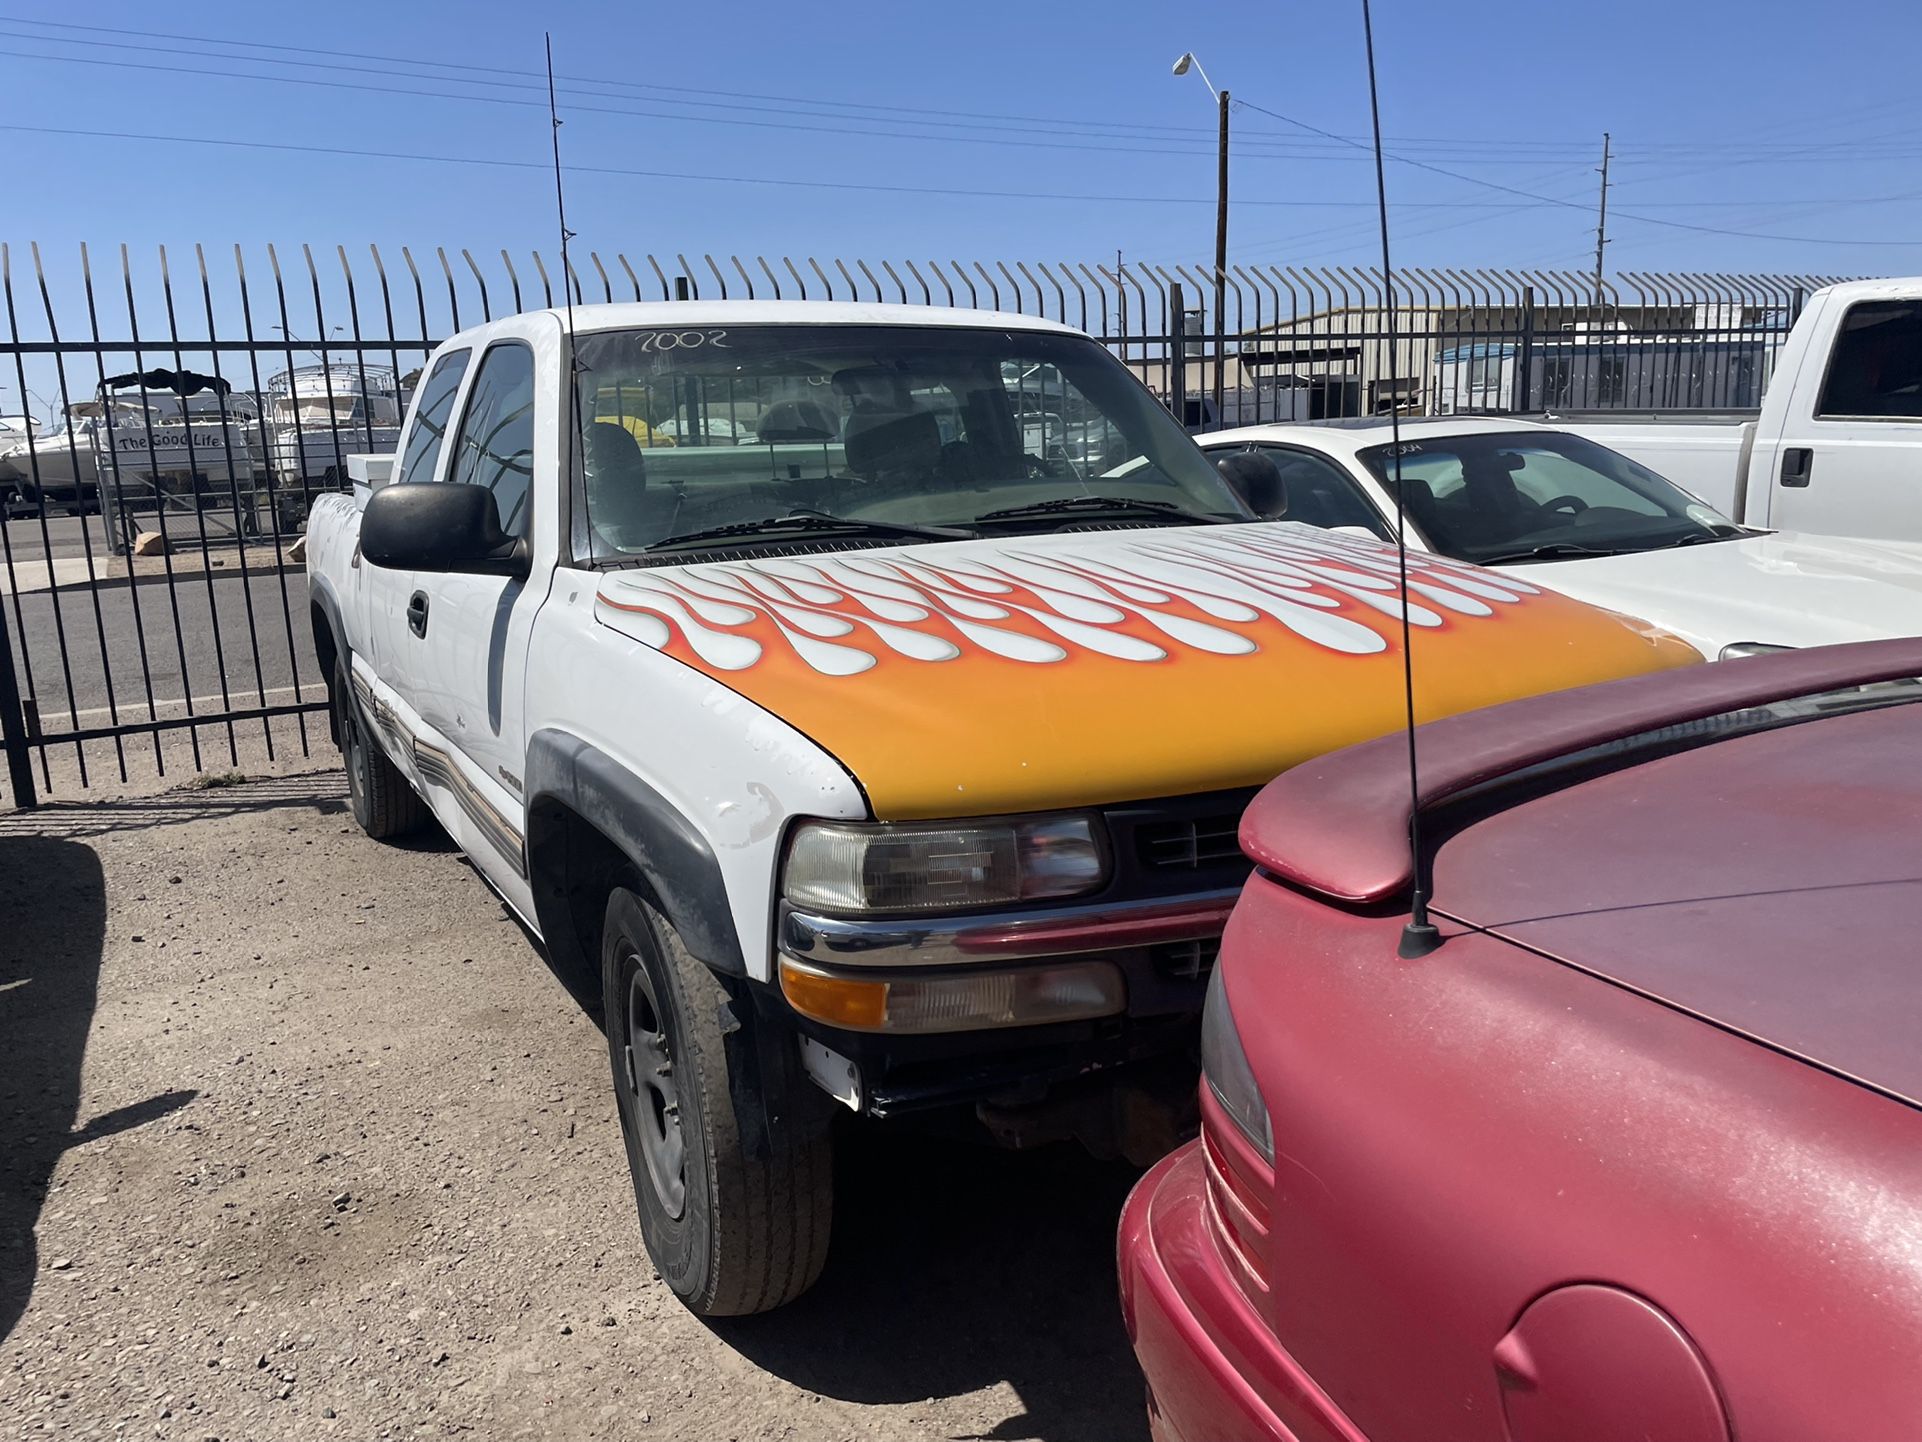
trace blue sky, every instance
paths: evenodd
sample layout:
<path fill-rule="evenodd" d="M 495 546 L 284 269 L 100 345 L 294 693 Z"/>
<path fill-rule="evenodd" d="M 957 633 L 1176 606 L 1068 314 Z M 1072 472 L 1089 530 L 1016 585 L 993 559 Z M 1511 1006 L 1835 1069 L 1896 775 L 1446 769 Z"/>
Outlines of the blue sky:
<path fill-rule="evenodd" d="M 538 72 L 543 27 L 552 27 L 559 73 L 613 84 L 562 83 L 575 230 L 606 250 L 976 257 L 1205 259 L 1212 247 L 1212 108 L 1199 76 L 1171 77 L 1173 56 L 1192 47 L 1215 82 L 1248 101 L 1344 136 L 1366 133 L 1358 6 L 1221 3 L 886 5 L 380 4 L 175 8 L 118 2 L 58 9 L 0 5 L 0 123 L 540 163 L 548 141 L 533 74 L 443 70 L 444 82 L 370 73 L 456 64 Z M 1389 174 L 1403 256 L 1436 264 L 1583 265 L 1592 251 L 1594 163 L 1604 128 L 1616 136 L 1613 263 L 1622 267 L 1857 271 L 1922 268 L 1922 247 L 1790 243 L 1690 232 L 1628 216 L 1817 240 L 1922 239 L 1922 95 L 1872 68 L 1872 57 L 1922 50 L 1922 6 L 1843 0 L 1812 25 L 1807 6 L 1727 0 L 1582 8 L 1503 3 L 1449 6 L 1380 0 L 1377 18 L 1386 126 L 1401 152 L 1466 176 L 1579 205 L 1563 209 L 1400 163 Z M 12 132 L 4 236 L 48 244 L 404 241 L 522 249 L 551 240 L 550 185 L 542 171 Z M 1303 264 L 1366 260 L 1369 198 L 1367 156 L 1250 110 L 1238 110 L 1232 236 L 1238 260 Z M 1117 198 L 1104 200 L 986 198 L 594 174 L 590 166 L 689 175 Z M 125 34 L 128 30 L 360 52 L 379 61 Z M 97 30 L 21 23 L 35 13 Z"/>
<path fill-rule="evenodd" d="M 1236 109 L 1231 258 L 1245 264 L 1370 264 L 1375 259 L 1370 158 L 1340 138 L 1367 134 L 1359 5 L 983 2 L 966 8 L 843 0 L 834 5 L 366 4 L 157 8 L 118 0 L 59 10 L 0 0 L 0 124 L 9 177 L 0 229 L 24 274 L 24 241 L 43 244 L 62 307 L 78 241 L 91 242 L 97 267 L 124 241 L 142 268 L 164 242 L 178 271 L 201 241 L 220 264 L 234 246 L 331 247 L 552 251 L 554 231 L 541 65 L 542 29 L 554 31 L 571 220 L 582 245 L 604 253 L 879 258 L 1203 262 L 1212 255 L 1214 108 L 1199 75 L 1171 76 L 1173 57 L 1193 48 L 1214 82 L 1258 108 Z M 1922 7 L 1909 0 L 1841 0 L 1821 13 L 1771 0 L 1624 1 L 1601 9 L 1485 1 L 1469 6 L 1379 0 L 1376 19 L 1387 133 L 1398 264 L 1589 268 L 1601 132 L 1614 134 L 1610 269 L 1884 273 L 1922 270 L 1922 95 L 1874 58 L 1922 53 Z M 414 153 L 427 161 L 318 151 Z"/>

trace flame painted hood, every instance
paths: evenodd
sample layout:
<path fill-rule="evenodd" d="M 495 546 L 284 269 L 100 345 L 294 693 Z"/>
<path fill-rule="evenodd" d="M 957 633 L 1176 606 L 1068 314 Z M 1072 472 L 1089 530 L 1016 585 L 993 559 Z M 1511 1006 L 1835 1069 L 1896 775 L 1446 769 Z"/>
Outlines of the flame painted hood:
<path fill-rule="evenodd" d="M 1404 713 L 1396 553 L 1383 545 L 1288 523 L 1057 534 L 621 571 L 602 576 L 595 609 L 602 622 L 711 676 L 806 733 L 850 769 L 879 819 L 995 814 L 1145 799 L 1262 783 L 1299 761 L 1398 727 Z M 1425 720 L 1518 697 L 1700 661 L 1694 649 L 1656 629 L 1505 576 L 1433 556 L 1408 556 L 1417 718 Z"/>

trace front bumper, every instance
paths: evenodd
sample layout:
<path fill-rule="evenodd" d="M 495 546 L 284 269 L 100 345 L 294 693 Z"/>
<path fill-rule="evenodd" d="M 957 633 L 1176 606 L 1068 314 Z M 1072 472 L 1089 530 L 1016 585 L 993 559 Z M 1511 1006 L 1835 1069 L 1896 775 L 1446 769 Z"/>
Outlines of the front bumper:
<path fill-rule="evenodd" d="M 1363 1436 L 1287 1353 L 1233 1279 L 1210 1226 L 1202 1144 L 1194 1141 L 1163 1160 L 1136 1185 L 1122 1213 L 1118 1242 L 1121 1297 L 1128 1332 L 1148 1384 L 1151 1431 L 1158 1442 L 1207 1442 L 1217 1438 L 1270 1439 L 1274 1442 L 1367 1442 Z"/>
<path fill-rule="evenodd" d="M 1239 891 L 1227 887 L 1181 897 L 1156 897 L 942 919 L 843 921 L 783 910 L 779 922 L 780 951 L 826 973 L 858 979 L 1004 971 L 1071 960 L 1098 962 L 1120 973 L 1125 1004 L 1113 1014 L 1072 1021 L 949 1032 L 853 1031 L 790 1009 L 787 1015 L 802 1034 L 855 1064 L 859 1075 L 858 1110 L 882 1117 L 960 1104 L 1005 1108 L 1031 1107 L 1072 1094 L 1113 1090 L 1118 1071 L 1137 1079 L 1148 1062 L 1159 1064 L 1151 1089 L 1172 1098 L 1183 1119 L 1171 1124 L 1170 1143 L 1189 1128 L 1200 1012 L 1221 931 Z"/>
<path fill-rule="evenodd" d="M 1237 824 L 1251 792 L 1235 791 L 1108 807 L 1103 812 L 1114 870 L 1104 890 L 1082 898 L 980 912 L 929 916 L 836 918 L 802 912 L 783 902 L 776 917 L 777 952 L 817 971 L 852 980 L 1018 971 L 1085 959 L 1112 967 L 1122 979 L 1126 1003 L 1113 1014 L 945 1033 L 847 1028 L 793 1007 L 776 979 L 762 999 L 788 1025 L 830 1052 L 815 1079 L 858 1110 L 882 1117 L 953 1105 L 975 1105 L 992 1127 L 1013 1109 L 1067 1106 L 1078 1097 L 1142 1087 L 1173 1098 L 1171 1141 L 1191 1127 L 1200 1011 L 1222 928 L 1251 866 L 1234 843 Z M 855 1079 L 834 1058 L 853 1063 Z"/>

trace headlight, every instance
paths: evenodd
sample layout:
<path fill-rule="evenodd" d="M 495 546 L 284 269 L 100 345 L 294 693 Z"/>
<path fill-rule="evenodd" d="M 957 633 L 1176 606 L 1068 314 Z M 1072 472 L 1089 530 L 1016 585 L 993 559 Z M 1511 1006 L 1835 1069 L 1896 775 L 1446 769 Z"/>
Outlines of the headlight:
<path fill-rule="evenodd" d="M 1744 642 L 1726 645 L 1719 651 L 1718 660 L 1724 660 L 1787 651 L 1795 648 L 1783 645 L 1755 642 Z"/>
<path fill-rule="evenodd" d="M 784 893 L 789 902 L 803 909 L 845 914 L 924 912 L 971 908 L 1085 894 L 1103 886 L 1109 872 L 1104 836 L 1094 818 L 1082 815 L 926 823 L 805 822 L 793 834 L 785 862 Z"/>

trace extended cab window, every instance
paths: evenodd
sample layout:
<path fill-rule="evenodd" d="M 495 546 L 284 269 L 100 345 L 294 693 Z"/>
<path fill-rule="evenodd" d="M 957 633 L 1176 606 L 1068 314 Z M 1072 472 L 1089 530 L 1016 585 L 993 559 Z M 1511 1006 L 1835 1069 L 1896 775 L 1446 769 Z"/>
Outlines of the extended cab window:
<path fill-rule="evenodd" d="M 1922 419 L 1922 302 L 1899 300 L 1862 302 L 1850 307 L 1839 332 L 1817 409 L 1817 416 Z"/>
<path fill-rule="evenodd" d="M 443 440 L 460 382 L 469 362 L 470 352 L 462 350 L 446 354 L 437 362 L 422 385 L 419 400 L 395 478 L 397 482 L 428 481 L 434 478 Z"/>
<path fill-rule="evenodd" d="M 1254 448 L 1274 460 L 1282 475 L 1288 507 L 1280 518 L 1327 529 L 1350 527 L 1363 529 L 1385 540 L 1393 537 L 1377 510 L 1356 484 L 1335 462 L 1300 451 L 1275 446 L 1259 446 Z"/>
<path fill-rule="evenodd" d="M 493 491 L 503 532 L 523 538 L 528 532 L 530 484 L 532 473 L 535 379 L 532 349 L 519 342 L 502 342 L 486 350 L 470 392 L 456 444 L 450 481 L 481 486 Z"/>

